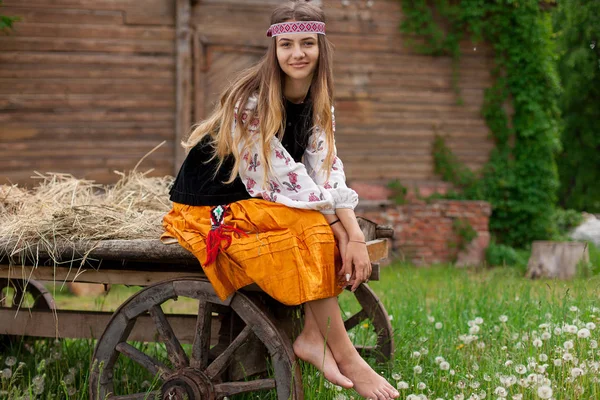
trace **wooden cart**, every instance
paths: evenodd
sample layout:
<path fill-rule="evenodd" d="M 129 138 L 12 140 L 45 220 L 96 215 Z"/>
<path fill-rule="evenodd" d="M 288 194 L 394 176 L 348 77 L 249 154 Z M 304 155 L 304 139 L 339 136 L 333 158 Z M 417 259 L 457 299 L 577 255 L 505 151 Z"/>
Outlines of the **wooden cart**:
<path fill-rule="evenodd" d="M 76 262 L 53 266 L 41 257 L 37 267 L 9 264 L 6 257 L 0 263 L 0 289 L 10 285 L 15 289 L 12 303 L 17 304 L 24 295 L 29 294 L 35 299 L 32 308 L 20 310 L 15 316 L 15 310 L 0 303 L 0 335 L 98 339 L 93 357 L 95 361 L 90 372 L 90 399 L 144 399 L 159 395 L 161 399 L 218 399 L 235 394 L 263 390 L 275 390 L 279 400 L 304 398 L 300 370 L 292 349 L 293 336 L 298 333 L 298 307 L 286 307 L 270 298 L 256 287 L 250 286 L 221 301 L 203 274 L 196 258 L 178 245 L 165 245 L 157 240 L 109 240 L 100 242 L 86 255 L 88 260 L 97 260 L 94 268 L 88 266 L 75 277 L 78 267 Z M 74 279 L 79 282 L 136 285 L 145 286 L 121 305 L 114 313 L 58 310 L 46 288 L 37 281 L 70 281 Z M 377 345 L 357 348 L 365 356 L 371 356 L 382 362 L 392 358 L 394 348 L 392 330 L 386 310 L 369 286 L 363 283 L 354 293 L 362 309 L 344 322 L 347 330 L 369 319 L 377 334 Z M 118 357 L 127 357 L 160 378 L 161 387 L 149 397 L 144 393 L 130 394 L 114 393 L 113 380 L 114 368 Z M 394 234 L 391 228 L 360 219 L 361 227 L 368 242 L 369 254 L 374 266 L 371 281 L 379 278 L 379 261 L 388 256 L 387 239 Z M 191 298 L 198 300 L 198 315 L 165 314 L 161 307 L 168 299 Z M 132 346 L 131 341 L 163 341 L 166 347 L 169 363 L 164 364 Z M 70 246 L 60 252 L 60 259 L 71 260 L 81 257 L 89 247 Z M 191 344 L 191 351 L 185 352 L 181 343 Z"/>

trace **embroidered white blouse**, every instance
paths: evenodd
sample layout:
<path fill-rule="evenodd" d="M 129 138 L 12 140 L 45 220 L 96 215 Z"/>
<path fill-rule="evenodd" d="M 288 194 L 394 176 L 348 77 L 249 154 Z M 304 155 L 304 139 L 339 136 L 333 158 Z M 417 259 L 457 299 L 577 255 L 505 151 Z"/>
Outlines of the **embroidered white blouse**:
<path fill-rule="evenodd" d="M 337 151 L 334 144 L 334 161 L 331 168 L 329 180 L 326 172 L 322 168 L 328 150 L 325 138 L 325 130 L 317 128 L 309 139 L 307 147 L 300 163 L 295 162 L 278 138 L 274 137 L 270 142 L 271 158 L 271 170 L 267 175 L 267 181 L 265 187 L 260 187 L 264 174 L 264 169 L 259 160 L 262 149 L 262 141 L 260 137 L 260 123 L 256 114 L 248 127 L 250 145 L 246 149 L 243 141 L 239 146 L 239 152 L 244 151 L 240 165 L 239 175 L 249 194 L 254 197 L 259 197 L 291 207 L 297 208 L 318 210 L 325 214 L 334 214 L 337 208 L 349 208 L 354 209 L 358 203 L 358 196 L 356 192 L 347 186 L 342 162 L 337 156 Z M 248 124 L 247 117 L 250 112 L 256 109 L 257 101 L 257 95 L 250 97 L 242 113 L 242 119 L 244 126 Z M 236 135 L 237 114 L 239 110 L 239 103 L 235 108 L 236 119 L 232 126 L 232 134 Z M 335 119 L 333 115 L 333 129 L 335 133 Z"/>

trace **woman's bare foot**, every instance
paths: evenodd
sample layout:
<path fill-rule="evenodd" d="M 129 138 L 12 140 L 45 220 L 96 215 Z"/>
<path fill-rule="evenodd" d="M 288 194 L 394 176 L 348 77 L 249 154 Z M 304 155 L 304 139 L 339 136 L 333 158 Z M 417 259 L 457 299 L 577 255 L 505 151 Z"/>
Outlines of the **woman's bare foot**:
<path fill-rule="evenodd" d="M 338 363 L 339 371 L 351 379 L 354 384 L 354 389 L 364 398 L 375 400 L 385 400 L 394 399 L 399 397 L 399 392 L 384 378 L 378 374 L 356 353 Z"/>
<path fill-rule="evenodd" d="M 318 370 L 322 372 L 327 380 L 334 384 L 346 388 L 354 387 L 352 381 L 345 376 L 341 374 L 331 352 L 327 345 L 324 352 L 325 341 L 322 335 L 317 331 L 307 333 L 305 329 L 297 338 L 293 344 L 293 350 L 297 357 L 315 366 Z"/>

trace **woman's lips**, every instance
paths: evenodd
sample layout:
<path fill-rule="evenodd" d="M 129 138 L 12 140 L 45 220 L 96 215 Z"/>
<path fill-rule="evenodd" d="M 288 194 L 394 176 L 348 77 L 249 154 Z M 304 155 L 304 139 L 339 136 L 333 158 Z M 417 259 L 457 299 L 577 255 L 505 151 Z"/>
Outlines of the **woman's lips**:
<path fill-rule="evenodd" d="M 291 66 L 296 68 L 300 68 L 304 67 L 308 65 L 308 63 L 300 63 L 296 64 L 290 64 Z"/>

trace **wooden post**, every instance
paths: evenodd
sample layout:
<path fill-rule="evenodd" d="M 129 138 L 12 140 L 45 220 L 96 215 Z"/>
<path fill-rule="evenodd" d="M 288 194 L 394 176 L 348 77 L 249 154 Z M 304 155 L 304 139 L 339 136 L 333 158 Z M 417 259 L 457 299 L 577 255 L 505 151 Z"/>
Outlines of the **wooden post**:
<path fill-rule="evenodd" d="M 581 242 L 564 242 L 542 241 L 534 241 L 532 245 L 532 253 L 528 262 L 528 270 L 526 276 L 533 279 L 543 277 L 549 278 L 570 279 L 574 277 L 576 273 L 577 267 L 580 261 L 589 262 L 589 256 L 587 243 Z"/>
<path fill-rule="evenodd" d="M 184 151 L 180 144 L 185 137 L 191 125 L 192 74 L 192 61 L 191 44 L 192 36 L 190 24 L 191 14 L 191 5 L 190 0 L 177 0 L 176 8 L 176 93 L 175 149 L 174 160 L 174 173 L 176 175 L 185 156 Z"/>

